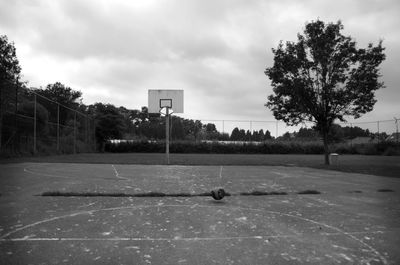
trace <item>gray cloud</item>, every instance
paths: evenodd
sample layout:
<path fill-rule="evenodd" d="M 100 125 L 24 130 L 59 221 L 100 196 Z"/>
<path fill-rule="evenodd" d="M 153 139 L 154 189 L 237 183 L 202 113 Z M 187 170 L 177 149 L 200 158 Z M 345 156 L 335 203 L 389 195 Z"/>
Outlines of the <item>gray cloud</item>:
<path fill-rule="evenodd" d="M 400 35 L 397 28 L 399 24 L 399 3 L 395 0 L 322 1 L 318 0 L 298 1 L 283 0 L 269 1 L 227 1 L 177 1 L 82 1 L 78 0 L 52 1 L 0 1 L 0 31 L 15 42 L 25 77 L 35 86 L 44 85 L 58 80 L 82 91 L 86 103 L 102 101 L 133 108 L 139 108 L 147 103 L 147 88 L 176 88 L 185 89 L 185 115 L 192 117 L 267 120 L 273 120 L 272 115 L 263 105 L 271 91 L 269 80 L 263 73 L 266 67 L 273 65 L 271 49 L 277 46 L 280 40 L 296 40 L 296 34 L 302 31 L 306 22 L 319 18 L 331 22 L 342 20 L 346 34 L 355 38 L 361 47 L 370 42 L 377 43 L 382 37 L 388 58 L 382 66 L 383 79 L 387 87 L 377 93 L 378 103 L 373 114 L 366 115 L 366 119 L 380 119 L 392 114 L 397 115 L 400 98 L 397 88 L 400 74 L 397 66 L 400 52 Z"/>

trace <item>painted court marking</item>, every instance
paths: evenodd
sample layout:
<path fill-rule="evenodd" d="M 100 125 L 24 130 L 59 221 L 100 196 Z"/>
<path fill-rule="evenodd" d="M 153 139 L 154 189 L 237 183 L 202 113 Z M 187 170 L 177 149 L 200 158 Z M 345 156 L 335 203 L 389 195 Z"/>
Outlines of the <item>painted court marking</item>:
<path fill-rule="evenodd" d="M 133 206 L 117 207 L 93 210 L 86 211 L 82 211 L 62 216 L 54 217 L 33 223 L 13 230 L 5 234 L 0 237 L 0 242 L 9 241 L 65 241 L 93 241 L 97 240 L 110 241 L 126 241 L 130 240 L 141 241 L 175 241 L 179 240 L 183 241 L 216 240 L 245 239 L 267 239 L 273 237 L 277 238 L 288 237 L 288 235 L 262 236 L 239 237 L 193 238 L 182 238 L 178 237 L 172 238 L 109 238 L 111 239 L 103 238 L 59 238 L 31 238 L 27 237 L 21 238 L 6 238 L 11 235 L 27 228 L 33 227 L 41 224 L 72 217 L 85 214 L 91 214 L 102 211 L 109 211 L 129 209 L 157 208 L 164 207 L 187 207 L 191 208 L 194 205 L 143 205 L 139 206 Z M 226 206 L 218 206 L 219 209 L 233 209 L 241 211 L 253 211 L 270 213 L 293 218 L 308 222 L 331 229 L 337 232 L 333 235 L 344 235 L 350 238 L 369 249 L 377 257 L 381 260 L 383 264 L 387 264 L 386 258 L 374 248 L 355 236 L 356 234 L 360 234 L 360 232 L 346 232 L 336 227 L 310 219 L 290 214 L 260 209 Z M 215 206 L 196 205 L 196 207 L 203 208 L 215 208 Z M 374 231 L 377 233 L 384 231 Z"/>
<path fill-rule="evenodd" d="M 120 207 L 78 212 L 70 214 L 43 220 L 18 228 L 0 237 L 0 242 L 9 241 L 84 241 L 142 241 L 146 240 L 161 241 L 175 241 L 180 240 L 184 241 L 217 240 L 231 240 L 242 239 L 255 240 L 272 238 L 276 237 L 278 238 L 291 237 L 291 235 L 264 235 L 237 237 L 230 237 L 186 238 L 129 238 L 125 237 L 117 238 L 51 238 L 53 237 L 33 238 L 26 237 L 18 238 L 8 238 L 19 231 L 46 223 L 51 222 L 56 222 L 61 219 L 73 217 L 79 215 L 90 214 L 95 212 L 128 209 L 138 210 L 153 207 L 193 207 L 193 205 L 155 205 L 153 206 L 139 205 L 134 207 Z M 374 257 L 379 258 L 383 264 L 387 264 L 386 258 L 371 246 L 367 244 L 370 242 L 363 239 L 362 235 L 367 235 L 371 233 L 388 233 L 391 231 L 384 231 L 346 232 L 336 227 L 299 216 L 260 209 L 224 206 L 219 206 L 217 209 L 225 208 L 230 209 L 236 209 L 242 211 L 248 211 L 250 210 L 290 217 L 313 223 L 337 231 L 334 233 L 320 233 L 321 236 L 343 235 L 355 241 L 369 249 Z M 76 176 L 64 176 L 51 173 L 54 170 L 46 171 L 46 163 L 43 167 L 27 166 L 23 170 L 24 172 L 35 175 L 47 177 L 68 179 L 71 178 L 76 178 Z M 114 180 L 128 180 L 133 181 L 133 179 L 127 178 L 121 175 L 118 169 L 122 172 L 126 172 L 121 170 L 126 168 L 111 165 L 114 173 Z M 268 181 L 272 182 L 272 186 L 278 185 L 277 182 L 282 179 L 290 178 L 290 175 L 275 171 L 271 172 L 278 175 Z M 228 167 L 224 168 L 220 165 L 218 178 L 222 182 L 223 173 L 227 174 Z M 219 169 L 214 167 L 211 174 L 204 176 L 214 178 Z M 259 179 L 245 179 L 244 181 L 259 181 Z M 339 180 L 334 180 L 338 183 L 349 183 Z M 217 206 L 195 206 L 198 207 L 211 207 L 215 208 Z M 83 206 L 78 206 L 77 210 L 82 210 Z M 107 169 L 110 175 L 112 180 L 112 173 Z M 321 201 L 329 205 L 329 201 Z M 38 171 L 43 171 L 48 173 L 41 173 Z M 185 175 L 183 171 L 178 173 Z M 196 185 L 192 181 L 191 186 Z M 320 200 L 316 198 L 311 198 L 314 200 Z M 192 173 L 196 173 L 193 168 Z M 111 166 L 107 164 L 106 168 Z M 303 236 L 300 233 L 299 237 Z M 318 178 L 314 176 L 311 178 Z M 371 185 L 371 183 L 365 183 Z M 70 172 L 69 174 L 74 174 Z"/>
<path fill-rule="evenodd" d="M 114 171 L 115 175 L 118 179 L 128 180 L 130 179 L 120 176 L 120 175 L 115 166 L 113 165 L 111 165 Z"/>
<path fill-rule="evenodd" d="M 75 177 L 64 176 L 60 175 L 50 174 L 40 172 L 36 172 L 31 169 L 33 167 L 28 167 L 23 169 L 24 171 L 25 172 L 35 175 L 48 177 L 57 178 L 63 178 L 68 179 L 73 178 Z"/>
<path fill-rule="evenodd" d="M 37 167 L 31 166 L 23 168 L 23 171 L 30 174 L 43 177 L 59 178 L 64 179 L 72 179 L 77 180 L 76 175 L 64 175 L 48 173 L 42 172 L 38 172 L 38 170 L 45 170 L 49 168 L 46 168 L 42 169 Z M 51 166 L 46 164 L 44 165 L 47 165 L 49 167 Z M 93 178 L 98 178 L 96 177 L 90 177 Z M 33 170 L 33 168 L 35 169 L 37 170 Z M 126 178 L 120 177 L 124 179 Z"/>
<path fill-rule="evenodd" d="M 273 235 L 251 236 L 222 237 L 193 237 L 185 238 L 181 237 L 167 238 L 149 238 L 127 237 L 98 238 L 83 238 L 53 237 L 48 237 L 34 238 L 27 236 L 20 238 L 4 238 L 0 239 L 0 242 L 4 242 L 37 241 L 201 241 L 224 240 L 232 240 L 253 239 L 260 240 L 274 238 L 294 238 L 299 236 L 298 234 L 296 235 Z M 345 234 L 352 235 L 359 235 L 378 234 L 382 234 L 389 231 L 361 231 L 357 232 L 348 232 Z M 327 236 L 336 236 L 344 234 L 342 233 L 321 233 L 322 235 Z"/>
<path fill-rule="evenodd" d="M 224 186 L 222 180 L 222 176 L 223 166 L 220 166 L 219 175 L 219 183 L 220 187 L 223 187 Z"/>
<path fill-rule="evenodd" d="M 149 238 L 127 237 L 98 238 L 79 238 L 57 237 L 50 237 L 32 238 L 28 236 L 21 238 L 8 238 L 0 239 L 0 242 L 14 242 L 47 241 L 196 241 L 231 240 L 238 240 L 249 239 L 262 240 L 274 238 L 294 238 L 300 235 L 263 235 L 261 236 L 247 236 L 225 237 L 194 237 L 184 238 L 180 237 L 168 238 Z M 358 232 L 349 232 L 346 234 L 354 235 L 377 234 L 384 233 L 384 231 L 368 231 L 370 232 L 363 231 Z M 324 236 L 335 236 L 342 235 L 342 233 L 323 233 Z"/>

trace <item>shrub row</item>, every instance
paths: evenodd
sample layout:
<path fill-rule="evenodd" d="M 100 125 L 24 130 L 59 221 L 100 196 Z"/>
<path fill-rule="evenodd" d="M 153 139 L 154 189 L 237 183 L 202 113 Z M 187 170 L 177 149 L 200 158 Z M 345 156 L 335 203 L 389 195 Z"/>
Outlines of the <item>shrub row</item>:
<path fill-rule="evenodd" d="M 319 142 L 288 142 L 272 141 L 257 145 L 253 144 L 230 144 L 214 142 L 199 142 L 178 141 L 170 143 L 170 153 L 197 153 L 230 154 L 323 154 L 324 151 L 323 144 Z M 350 146 L 346 144 L 338 144 L 331 146 L 331 152 L 343 154 L 385 155 L 400 155 L 400 145 L 392 142 L 384 142 L 377 144 L 359 144 Z M 118 153 L 133 152 L 160 153 L 165 152 L 165 142 L 145 142 L 133 142 L 107 143 L 105 147 L 105 151 Z"/>

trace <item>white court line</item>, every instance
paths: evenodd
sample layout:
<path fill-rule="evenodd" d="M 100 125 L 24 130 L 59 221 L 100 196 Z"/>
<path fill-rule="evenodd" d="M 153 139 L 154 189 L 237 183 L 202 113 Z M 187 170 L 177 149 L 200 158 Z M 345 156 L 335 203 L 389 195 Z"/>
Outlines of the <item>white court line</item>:
<path fill-rule="evenodd" d="M 96 204 L 96 202 L 92 202 L 94 203 L 90 203 L 85 205 L 78 206 L 77 208 L 83 208 L 91 206 L 95 204 Z M 96 189 L 97 191 L 97 188 Z"/>
<path fill-rule="evenodd" d="M 217 208 L 225 208 L 229 210 L 249 211 L 253 211 L 276 214 L 278 215 L 291 217 L 297 219 L 312 223 L 321 226 L 328 228 L 332 230 L 337 231 L 337 235 L 344 235 L 349 237 L 369 249 L 381 260 L 383 264 L 388 264 L 388 262 L 384 256 L 374 248 L 362 240 L 358 238 L 350 232 L 346 232 L 336 227 L 327 224 L 303 217 L 291 214 L 273 211 L 261 209 L 251 208 L 245 208 L 237 206 L 220 206 Z M 96 212 L 103 211 L 109 211 L 129 209 L 135 209 L 133 210 L 155 207 L 192 207 L 192 205 L 140 205 L 136 206 L 129 206 L 117 207 L 78 212 L 66 215 L 51 218 L 40 221 L 21 227 L 20 227 L 5 234 L 0 237 L 0 242 L 3 241 L 12 240 L 6 238 L 17 232 L 25 229 L 31 227 L 41 224 L 53 221 L 85 214 L 92 214 Z M 215 206 L 198 205 L 195 207 L 202 208 L 215 208 Z"/>
<path fill-rule="evenodd" d="M 30 173 L 30 174 L 42 176 L 56 178 L 63 178 L 70 179 L 75 177 L 70 176 L 66 176 L 50 174 L 43 173 L 32 171 L 30 168 L 32 167 L 27 167 L 29 168 L 24 168 L 24 172 Z"/>
<path fill-rule="evenodd" d="M 0 237 L 0 240 L 5 239 L 3 238 L 7 237 L 12 234 L 25 229 L 28 228 L 33 227 L 40 224 L 46 223 L 57 220 L 62 219 L 68 217 L 72 217 L 83 214 L 89 214 L 93 212 L 94 211 L 83 211 L 81 212 L 77 212 L 72 214 L 54 217 L 43 220 L 30 224 L 21 227 L 7 233 Z"/>
<path fill-rule="evenodd" d="M 120 176 L 118 171 L 117 170 L 114 165 L 111 165 L 114 171 L 116 177 L 120 179 L 127 180 L 128 180 L 130 179 Z"/>
<path fill-rule="evenodd" d="M 22 238 L 0 239 L 0 242 L 5 242 L 9 241 L 13 242 L 26 241 L 201 241 L 224 240 L 230 240 L 253 239 L 263 239 L 263 236 L 239 236 L 237 237 L 205 237 L 183 238 L 178 237 L 172 238 L 132 238 L 126 237 L 104 238 L 32 238 L 26 237 Z"/>
<path fill-rule="evenodd" d="M 223 187 L 222 179 L 222 175 L 223 167 L 221 164 L 219 174 L 219 183 L 220 187 Z"/>
<path fill-rule="evenodd" d="M 101 238 L 84 238 L 52 237 L 32 238 L 27 236 L 22 238 L 4 238 L 0 239 L 0 242 L 19 242 L 50 241 L 202 241 L 225 240 L 253 240 L 251 239 L 260 240 L 264 240 L 274 238 L 297 238 L 302 235 L 297 234 L 295 235 L 273 235 L 251 236 L 243 236 L 221 237 L 199 237 L 183 238 L 179 237 L 169 238 L 153 238 L 123 237 Z M 386 233 L 389 231 L 362 231 L 358 232 L 349 232 L 346 234 L 354 235 L 358 235 L 379 234 Z M 342 233 L 321 233 L 321 235 L 326 236 L 335 236 L 342 235 Z"/>

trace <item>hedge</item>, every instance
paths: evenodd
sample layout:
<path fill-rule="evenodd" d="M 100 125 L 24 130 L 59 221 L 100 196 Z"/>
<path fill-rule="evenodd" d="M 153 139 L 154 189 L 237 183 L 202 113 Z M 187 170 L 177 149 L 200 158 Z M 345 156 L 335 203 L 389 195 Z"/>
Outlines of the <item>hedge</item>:
<path fill-rule="evenodd" d="M 324 154 L 323 144 L 320 142 L 276 141 L 271 141 L 260 144 L 245 143 L 243 144 L 230 144 L 215 142 L 173 141 L 170 145 L 170 153 L 185 153 L 240 154 Z M 386 155 L 400 155 L 400 145 L 392 142 L 384 142 L 376 144 L 358 144 L 354 145 L 342 144 L 335 144 L 330 147 L 331 152 L 342 154 Z M 112 143 L 110 142 L 106 143 L 105 152 L 122 153 L 130 152 L 161 153 L 165 152 L 165 142 L 131 141 L 130 142 Z"/>

